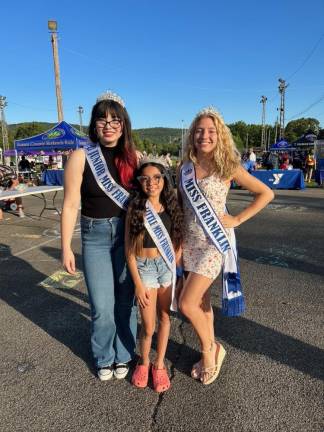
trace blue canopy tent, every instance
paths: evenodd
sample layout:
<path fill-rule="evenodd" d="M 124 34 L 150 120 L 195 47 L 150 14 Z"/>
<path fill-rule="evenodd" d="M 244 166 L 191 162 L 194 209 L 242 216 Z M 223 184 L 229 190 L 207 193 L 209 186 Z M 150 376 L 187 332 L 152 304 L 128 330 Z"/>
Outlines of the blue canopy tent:
<path fill-rule="evenodd" d="M 38 152 L 65 151 L 63 150 L 75 149 L 90 144 L 89 138 L 84 134 L 74 128 L 64 121 L 62 121 L 51 129 L 43 133 L 23 139 L 17 140 L 14 141 L 15 148 L 19 154 L 25 154 Z"/>
<path fill-rule="evenodd" d="M 308 131 L 295 141 L 293 143 L 294 146 L 301 149 L 310 148 L 314 147 L 315 140 L 317 139 L 317 135 L 311 130 L 308 130 Z"/>
<path fill-rule="evenodd" d="M 271 145 L 270 150 L 271 151 L 280 151 L 295 150 L 295 147 L 292 146 L 292 144 L 288 143 L 286 140 L 282 139 Z"/>

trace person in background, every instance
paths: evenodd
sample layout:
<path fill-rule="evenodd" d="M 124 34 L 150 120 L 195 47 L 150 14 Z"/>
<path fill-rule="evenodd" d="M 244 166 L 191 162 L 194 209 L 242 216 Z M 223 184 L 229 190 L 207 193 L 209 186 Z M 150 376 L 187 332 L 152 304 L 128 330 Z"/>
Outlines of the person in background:
<path fill-rule="evenodd" d="M 256 154 L 254 152 L 253 148 L 250 148 L 249 151 L 249 160 L 254 163 L 256 162 Z"/>
<path fill-rule="evenodd" d="M 283 170 L 287 170 L 289 165 L 289 160 L 288 158 L 284 158 L 279 167 L 279 169 Z"/>
<path fill-rule="evenodd" d="M 0 203 L 0 220 L 3 220 L 3 211 L 9 210 L 10 211 L 16 212 L 16 213 L 20 218 L 24 218 L 25 216 L 22 199 L 21 197 L 17 197 L 17 198 L 6 200 L 1 200 Z M 10 190 L 15 190 L 19 184 L 19 181 L 17 177 L 10 179 L 7 183 L 5 190 L 9 191 Z"/>
<path fill-rule="evenodd" d="M 108 92 L 99 96 L 92 110 L 88 136 L 94 145 L 73 152 L 65 165 L 64 198 L 61 222 L 62 264 L 70 274 L 75 274 L 76 270 L 75 258 L 71 246 L 72 238 L 81 199 L 81 233 L 83 270 L 88 291 L 91 310 L 91 346 L 98 377 L 102 381 L 107 381 L 114 377 L 118 379 L 125 378 L 129 370 L 129 363 L 135 356 L 137 317 L 133 282 L 126 263 L 124 246 L 126 206 L 124 199 L 131 186 L 134 172 L 137 166 L 137 159 L 131 133 L 131 123 L 123 100 L 116 94 Z"/>
<path fill-rule="evenodd" d="M 19 171 L 30 171 L 31 167 L 30 166 L 30 162 L 24 157 L 26 156 L 22 156 L 20 161 L 18 165 Z"/>
<path fill-rule="evenodd" d="M 310 183 L 312 179 L 313 172 L 316 167 L 316 162 L 312 150 L 310 150 L 306 156 L 305 161 L 305 166 L 306 170 L 305 181 L 308 183 Z"/>

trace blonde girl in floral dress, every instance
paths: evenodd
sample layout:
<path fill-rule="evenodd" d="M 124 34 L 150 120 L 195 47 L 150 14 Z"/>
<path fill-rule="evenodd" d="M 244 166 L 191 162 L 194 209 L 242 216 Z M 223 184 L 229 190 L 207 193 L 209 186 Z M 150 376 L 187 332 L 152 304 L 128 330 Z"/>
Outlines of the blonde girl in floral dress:
<path fill-rule="evenodd" d="M 258 213 L 262 209 L 273 199 L 274 194 L 267 186 L 249 174 L 240 164 L 240 154 L 236 148 L 230 131 L 225 124 L 220 114 L 211 107 L 200 111 L 192 122 L 187 135 L 185 162 L 192 163 L 195 171 L 195 178 L 201 193 L 208 201 L 226 232 L 231 228 L 235 228 Z M 179 306 L 182 312 L 190 321 L 200 341 L 202 357 L 198 363 L 194 364 L 191 373 L 192 377 L 199 380 L 206 385 L 211 384 L 217 377 L 226 353 L 224 348 L 215 338 L 213 312 L 210 297 L 210 288 L 213 282 L 221 272 L 224 260 L 223 255 L 217 250 L 197 217 L 187 196 L 180 184 L 179 189 L 182 198 L 184 214 L 184 232 L 186 233 L 183 245 L 183 263 L 184 271 L 188 273 L 179 297 Z M 225 205 L 231 181 L 235 182 L 252 193 L 255 197 L 251 204 L 235 216 L 225 213 Z"/>

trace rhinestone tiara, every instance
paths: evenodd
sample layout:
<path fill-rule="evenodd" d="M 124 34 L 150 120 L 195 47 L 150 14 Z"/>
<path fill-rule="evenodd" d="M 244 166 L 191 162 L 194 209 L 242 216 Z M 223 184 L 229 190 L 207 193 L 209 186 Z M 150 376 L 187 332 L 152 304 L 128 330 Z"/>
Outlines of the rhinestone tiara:
<path fill-rule="evenodd" d="M 116 93 L 107 90 L 107 91 L 103 93 L 98 96 L 96 101 L 97 103 L 101 101 L 107 100 L 111 100 L 116 102 L 120 104 L 124 109 L 125 107 L 125 103 L 121 97 Z"/>
<path fill-rule="evenodd" d="M 166 168 L 168 168 L 168 166 L 167 162 L 163 156 L 143 155 L 139 161 L 139 169 L 142 165 L 146 164 L 153 163 L 159 164 Z"/>
<path fill-rule="evenodd" d="M 197 117 L 204 115 L 211 115 L 209 114 L 216 115 L 220 115 L 220 113 L 212 106 L 207 106 L 198 112 L 196 116 Z"/>

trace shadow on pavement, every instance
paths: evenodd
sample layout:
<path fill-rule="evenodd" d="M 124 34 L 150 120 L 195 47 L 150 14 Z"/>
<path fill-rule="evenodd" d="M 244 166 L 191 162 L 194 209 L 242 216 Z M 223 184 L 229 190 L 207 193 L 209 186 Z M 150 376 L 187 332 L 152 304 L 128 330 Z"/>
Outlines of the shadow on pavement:
<path fill-rule="evenodd" d="M 67 347 L 87 364 L 89 369 L 93 371 L 92 359 L 90 350 L 89 315 L 89 309 L 74 302 L 74 301 L 53 293 L 37 285 L 48 276 L 36 270 L 25 261 L 12 255 L 9 246 L 0 243 L 0 259 L 1 267 L 6 266 L 6 271 L 1 273 L 1 279 L 0 298 L 51 336 Z M 288 366 L 317 379 L 323 379 L 324 351 L 311 345 L 242 317 L 230 318 L 221 317 L 219 309 L 215 307 L 214 310 L 217 335 L 229 345 L 248 353 L 266 356 L 272 360 Z M 173 340 L 171 335 L 169 342 L 166 356 L 176 369 L 186 374 L 190 374 L 190 366 L 201 356 L 196 350 L 188 346 Z M 86 302 L 87 295 L 74 289 L 68 289 L 68 294 Z M 54 248 L 43 248 L 49 255 L 57 257 L 58 250 Z M 183 317 L 180 327 L 187 322 Z M 156 336 L 153 342 L 153 348 L 156 347 Z"/>
<path fill-rule="evenodd" d="M 324 276 L 324 266 L 314 264 L 308 261 L 295 259 L 291 257 L 279 253 L 274 250 L 273 252 L 266 250 L 252 248 L 239 247 L 240 258 L 264 264 L 288 268 L 292 270 L 296 270 L 311 274 L 316 275 Z M 284 262 L 284 266 L 282 263 L 282 266 L 280 262 Z"/>
<path fill-rule="evenodd" d="M 58 294 L 57 295 L 38 285 L 42 281 L 48 276 L 40 272 L 27 262 L 20 258 L 13 256 L 9 246 L 4 244 L 0 244 L 0 265 L 2 269 L 0 278 L 0 298 L 55 339 L 69 348 L 75 355 L 83 360 L 88 366 L 90 370 L 93 370 L 92 359 L 90 348 L 89 320 L 86 318 L 90 315 L 88 308 L 78 304 L 71 300 Z M 4 266 L 6 270 L 3 271 Z"/>

